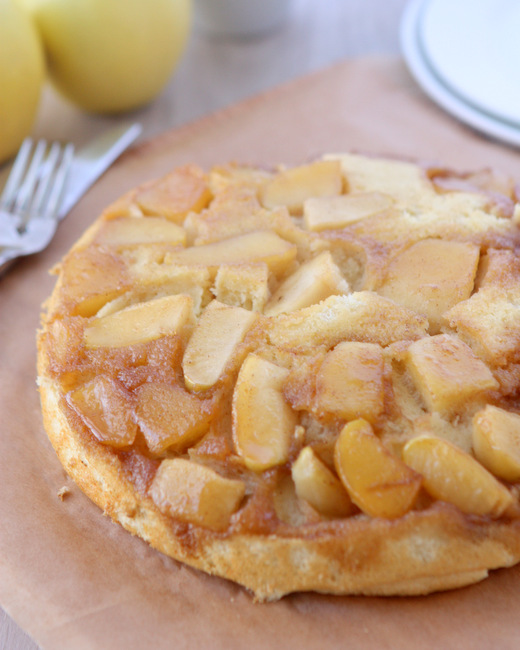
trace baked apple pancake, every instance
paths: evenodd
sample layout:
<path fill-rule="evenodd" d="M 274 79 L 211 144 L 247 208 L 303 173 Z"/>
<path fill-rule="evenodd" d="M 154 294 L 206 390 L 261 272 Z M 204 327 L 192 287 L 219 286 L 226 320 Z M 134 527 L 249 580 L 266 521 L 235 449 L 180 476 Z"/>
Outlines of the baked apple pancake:
<path fill-rule="evenodd" d="M 488 172 L 459 173 L 443 167 L 344 153 L 298 166 L 265 169 L 229 164 L 206 171 L 189 164 L 158 180 L 140 186 L 107 207 L 56 268 L 57 283 L 45 306 L 38 342 L 39 383 L 45 428 L 62 464 L 81 489 L 113 519 L 163 553 L 199 569 L 244 585 L 262 602 L 296 591 L 376 595 L 416 595 L 470 584 L 520 560 L 520 212 L 514 181 Z"/>

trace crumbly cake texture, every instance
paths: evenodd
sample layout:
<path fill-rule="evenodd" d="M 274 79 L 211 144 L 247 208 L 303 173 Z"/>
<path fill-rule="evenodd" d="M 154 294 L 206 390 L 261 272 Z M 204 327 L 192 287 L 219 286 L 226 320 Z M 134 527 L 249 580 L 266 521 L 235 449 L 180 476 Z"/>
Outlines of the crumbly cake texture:
<path fill-rule="evenodd" d="M 520 210 L 515 182 L 487 171 L 460 174 L 444 167 L 354 154 L 331 155 L 293 168 L 262 169 L 231 164 L 204 170 L 189 164 L 139 187 L 109 206 L 56 267 L 57 283 L 44 308 L 38 339 L 38 377 L 45 429 L 65 469 L 90 498 L 123 527 L 179 561 L 246 586 L 262 602 L 296 591 L 377 595 L 416 595 L 471 584 L 486 577 L 489 570 L 514 565 L 520 558 Z"/>

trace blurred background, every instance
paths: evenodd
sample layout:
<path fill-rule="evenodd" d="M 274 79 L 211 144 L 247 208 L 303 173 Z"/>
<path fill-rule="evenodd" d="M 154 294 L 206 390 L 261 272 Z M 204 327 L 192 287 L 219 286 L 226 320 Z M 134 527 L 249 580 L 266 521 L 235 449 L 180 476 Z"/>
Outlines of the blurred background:
<path fill-rule="evenodd" d="M 375 54 L 399 55 L 399 22 L 407 0 L 288 0 L 286 20 L 262 33 L 245 35 L 216 33 L 211 30 L 211 14 L 204 13 L 205 5 L 218 4 L 222 0 L 194 0 L 192 27 L 185 50 L 170 80 L 159 96 L 146 107 L 123 116 L 111 117 L 90 115 L 79 110 L 56 94 L 53 88 L 45 86 L 33 133 L 38 137 L 70 139 L 79 144 L 123 118 L 139 120 L 143 126 L 142 138 L 146 139 L 167 129 L 179 126 L 279 84 L 320 69 L 342 59 Z"/>

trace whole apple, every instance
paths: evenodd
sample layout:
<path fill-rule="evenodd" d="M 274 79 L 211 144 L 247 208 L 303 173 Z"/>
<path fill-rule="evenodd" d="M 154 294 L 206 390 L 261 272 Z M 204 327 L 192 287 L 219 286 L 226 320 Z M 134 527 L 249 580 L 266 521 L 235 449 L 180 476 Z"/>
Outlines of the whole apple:
<path fill-rule="evenodd" d="M 43 52 L 37 31 L 30 18 L 14 0 L 0 0 L 0 163 L 8 159 L 16 152 L 22 141 L 30 132 L 36 115 L 45 73 Z"/>
<path fill-rule="evenodd" d="M 40 31 L 46 53 L 49 77 L 57 89 L 67 98 L 86 111 L 100 113 L 116 113 L 131 110 L 148 103 L 158 95 L 169 79 L 183 52 L 190 29 L 191 13 L 191 0 L 22 0 L 31 12 Z"/>

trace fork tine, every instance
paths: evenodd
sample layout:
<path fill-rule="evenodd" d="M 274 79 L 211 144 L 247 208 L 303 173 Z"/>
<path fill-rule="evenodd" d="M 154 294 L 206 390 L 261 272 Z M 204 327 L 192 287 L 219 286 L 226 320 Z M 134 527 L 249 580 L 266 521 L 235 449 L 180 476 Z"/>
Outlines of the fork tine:
<path fill-rule="evenodd" d="M 31 163 L 16 197 L 13 208 L 14 212 L 19 214 L 25 211 L 31 196 L 38 181 L 38 174 L 47 146 L 46 140 L 40 140 L 37 144 Z"/>
<path fill-rule="evenodd" d="M 74 145 L 70 143 L 65 146 L 60 163 L 56 171 L 53 184 L 48 199 L 47 203 L 41 211 L 45 213 L 43 216 L 50 218 L 55 218 L 61 205 L 64 195 L 64 191 L 66 183 L 74 157 Z"/>
<path fill-rule="evenodd" d="M 6 211 L 8 211 L 10 205 L 14 200 L 15 196 L 28 163 L 33 145 L 33 140 L 30 138 L 26 138 L 23 142 L 17 155 L 0 199 L 0 206 Z"/>
<path fill-rule="evenodd" d="M 54 142 L 51 147 L 46 159 L 41 168 L 37 190 L 33 199 L 27 207 L 27 211 L 32 214 L 40 214 L 45 201 L 52 186 L 56 169 L 62 149 L 60 143 Z"/>

